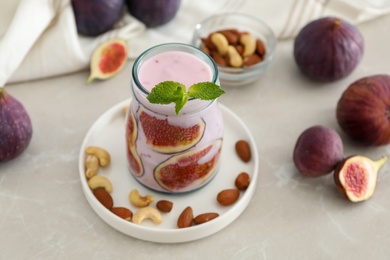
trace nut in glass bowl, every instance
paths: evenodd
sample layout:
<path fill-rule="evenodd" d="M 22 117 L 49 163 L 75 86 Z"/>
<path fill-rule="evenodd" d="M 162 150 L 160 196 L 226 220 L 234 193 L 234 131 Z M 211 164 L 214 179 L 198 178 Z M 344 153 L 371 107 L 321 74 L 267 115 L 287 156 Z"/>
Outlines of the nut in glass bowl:
<path fill-rule="evenodd" d="M 259 19 L 249 15 L 240 13 L 224 13 L 209 17 L 196 25 L 192 40 L 192 45 L 201 48 L 213 58 L 218 67 L 220 82 L 223 87 L 233 87 L 247 85 L 253 82 L 257 79 L 266 71 L 273 59 L 276 46 L 276 39 L 274 34 L 269 26 Z"/>

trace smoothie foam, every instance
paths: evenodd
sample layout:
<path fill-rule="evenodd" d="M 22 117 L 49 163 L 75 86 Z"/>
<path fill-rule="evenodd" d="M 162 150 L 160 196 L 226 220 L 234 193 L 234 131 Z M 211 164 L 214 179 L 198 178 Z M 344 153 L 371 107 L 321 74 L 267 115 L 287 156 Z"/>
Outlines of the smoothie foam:
<path fill-rule="evenodd" d="M 163 81 L 174 81 L 183 84 L 188 88 L 192 85 L 196 83 L 210 81 L 212 78 L 212 74 L 208 65 L 200 59 L 195 57 L 192 55 L 184 52 L 176 51 L 167 52 L 159 54 L 151 58 L 143 63 L 138 73 L 139 79 L 144 88 L 150 91 L 157 84 Z"/>

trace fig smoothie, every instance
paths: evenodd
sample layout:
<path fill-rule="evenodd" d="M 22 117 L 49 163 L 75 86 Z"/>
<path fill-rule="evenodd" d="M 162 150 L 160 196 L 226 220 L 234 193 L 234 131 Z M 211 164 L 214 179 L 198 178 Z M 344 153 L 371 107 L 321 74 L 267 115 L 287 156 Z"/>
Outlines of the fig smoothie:
<path fill-rule="evenodd" d="M 157 84 L 164 81 L 174 81 L 184 84 L 187 88 L 196 83 L 210 81 L 218 84 L 218 74 L 216 66 L 209 56 L 198 49 L 189 45 L 172 43 L 155 46 L 145 52 L 135 61 L 132 72 L 133 79 L 132 84 L 133 98 L 128 112 L 126 128 L 126 137 L 128 166 L 131 173 L 141 184 L 153 190 L 168 193 L 180 193 L 192 191 L 200 188 L 208 183 L 218 171 L 223 140 L 223 118 L 216 100 L 208 101 L 196 99 L 189 99 L 178 116 L 175 112 L 175 107 L 173 103 L 165 105 L 150 103 L 146 97 Z"/>

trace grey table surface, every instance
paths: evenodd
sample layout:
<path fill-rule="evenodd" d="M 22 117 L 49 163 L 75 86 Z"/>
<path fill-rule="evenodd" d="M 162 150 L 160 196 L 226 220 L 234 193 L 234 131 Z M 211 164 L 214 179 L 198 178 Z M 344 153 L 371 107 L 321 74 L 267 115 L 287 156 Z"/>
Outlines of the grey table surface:
<path fill-rule="evenodd" d="M 279 41 L 275 60 L 268 72 L 256 82 L 243 88 L 230 88 L 219 100 L 243 120 L 254 136 L 259 153 L 259 178 L 254 196 L 245 211 L 230 225 L 209 237 L 187 243 L 167 244 L 142 241 L 123 234 L 105 223 L 91 208 L 82 192 L 78 167 L 78 160 L 81 144 L 88 130 L 98 117 L 115 104 L 131 97 L 130 86 L 132 60 L 117 77 L 104 81 L 96 81 L 88 88 L 85 84 L 89 71 L 36 81 L 7 85 L 7 91 L 21 101 L 29 112 L 34 128 L 33 138 L 27 150 L 18 158 L 0 166 L 0 259 L 244 259 L 388 259 L 390 252 L 390 167 L 385 165 L 378 178 L 378 184 L 374 196 L 366 202 L 354 204 L 347 201 L 337 192 L 331 175 L 315 179 L 304 178 L 295 169 L 292 159 L 292 151 L 298 135 L 305 129 L 313 125 L 320 124 L 334 128 L 342 136 L 346 155 L 361 154 L 375 158 L 390 153 L 389 146 L 373 147 L 362 147 L 351 141 L 341 132 L 335 117 L 335 109 L 338 99 L 349 84 L 364 76 L 389 72 L 390 15 L 358 26 L 365 38 L 365 53 L 362 61 L 354 72 L 346 78 L 333 83 L 320 84 L 307 80 L 298 70 L 292 57 L 293 41 Z"/>

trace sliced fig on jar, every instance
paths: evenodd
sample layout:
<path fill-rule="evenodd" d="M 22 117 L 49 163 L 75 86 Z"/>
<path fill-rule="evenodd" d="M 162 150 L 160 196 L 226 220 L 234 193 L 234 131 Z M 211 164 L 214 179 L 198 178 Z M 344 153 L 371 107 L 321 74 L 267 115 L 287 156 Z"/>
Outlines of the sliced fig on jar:
<path fill-rule="evenodd" d="M 314 80 L 324 82 L 330 82 L 338 80 L 347 76 L 353 71 L 360 61 L 364 52 L 364 39 L 357 27 L 340 18 L 334 17 L 324 17 L 313 21 L 304 26 L 299 32 L 294 42 L 294 57 L 297 65 L 304 75 Z"/>
<path fill-rule="evenodd" d="M 374 75 L 362 78 L 349 85 L 340 98 L 337 104 L 336 116 L 339 125 L 344 132 L 352 139 L 364 145 L 378 146 L 383 145 L 390 144 L 390 75 Z"/>
<path fill-rule="evenodd" d="M 138 177 L 142 176 L 144 174 L 144 170 L 143 166 L 142 161 L 136 149 L 136 142 L 138 134 L 137 122 L 132 112 L 133 111 L 129 111 L 128 116 L 128 120 L 126 129 L 127 151 L 127 157 L 129 165 L 130 170 L 133 174 L 134 175 Z"/>
<path fill-rule="evenodd" d="M 188 149 L 197 144 L 204 134 L 205 126 L 205 122 L 200 118 L 196 123 L 183 127 L 176 124 L 175 125 L 171 124 L 167 118 L 160 119 L 155 116 L 151 115 L 142 109 L 139 109 L 138 114 L 139 120 L 146 137 L 146 143 L 154 150 L 158 152 L 167 154 L 180 152 Z"/>
<path fill-rule="evenodd" d="M 130 145 L 135 146 L 136 141 L 138 136 L 138 133 L 137 122 L 132 111 L 133 110 L 129 110 L 127 120 L 128 120 L 127 125 L 126 132 L 127 140 Z"/>
<path fill-rule="evenodd" d="M 87 84 L 91 83 L 94 79 L 99 79 L 103 80 L 108 79 L 112 77 L 122 70 L 125 65 L 127 61 L 127 56 L 128 52 L 126 40 L 120 38 L 116 38 L 107 41 L 98 46 L 94 51 L 92 55 L 90 66 L 90 74 L 88 79 Z"/>
<path fill-rule="evenodd" d="M 33 131 L 31 121 L 27 111 L 21 103 L 16 99 L 5 91 L 5 89 L 0 87 L 0 163 L 8 161 L 13 159 L 20 155 L 28 146 L 31 140 Z"/>
<path fill-rule="evenodd" d="M 158 184 L 167 191 L 175 192 L 180 191 L 186 191 L 191 190 L 191 188 L 199 186 L 206 182 L 213 174 L 217 168 L 223 143 L 222 139 L 218 139 L 201 148 L 190 150 L 180 154 L 171 157 L 156 167 L 154 171 L 154 176 Z"/>
<path fill-rule="evenodd" d="M 364 201 L 372 197 L 375 191 L 377 180 L 377 176 L 379 171 L 383 165 L 387 162 L 388 158 L 387 156 L 383 156 L 378 160 L 375 161 L 365 156 L 356 155 L 344 159 L 340 162 L 336 168 L 334 173 L 334 177 L 335 183 L 339 190 L 346 198 L 352 202 L 357 202 Z"/>

